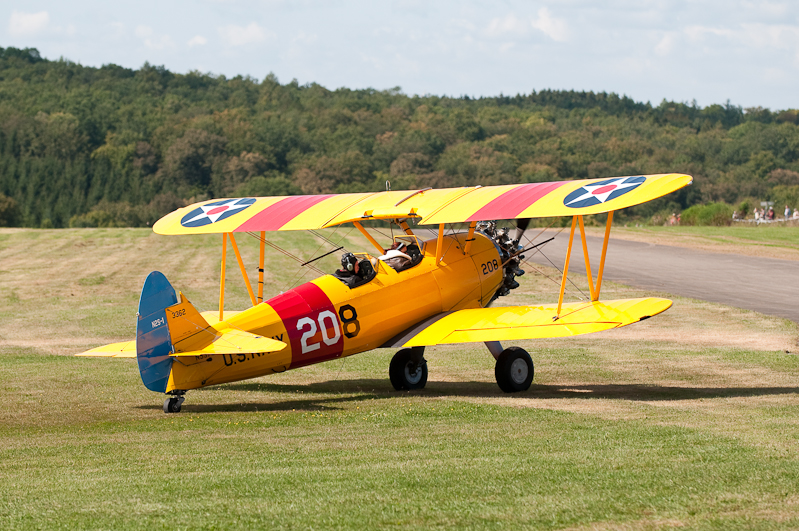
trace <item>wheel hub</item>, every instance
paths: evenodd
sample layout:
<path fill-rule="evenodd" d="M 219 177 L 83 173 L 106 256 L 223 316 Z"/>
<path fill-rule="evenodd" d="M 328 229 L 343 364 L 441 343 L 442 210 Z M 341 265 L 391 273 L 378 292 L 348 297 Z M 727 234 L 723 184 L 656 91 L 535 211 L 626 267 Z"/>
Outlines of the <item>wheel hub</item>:
<path fill-rule="evenodd" d="M 413 385 L 419 383 L 422 377 L 422 372 L 419 368 L 419 364 L 415 364 L 412 362 L 408 362 L 405 367 L 405 376 L 408 383 Z"/>
<path fill-rule="evenodd" d="M 523 359 L 517 359 L 512 362 L 511 367 L 511 377 L 514 383 L 519 384 L 523 384 L 526 380 L 528 376 L 529 372 L 528 366 Z"/>

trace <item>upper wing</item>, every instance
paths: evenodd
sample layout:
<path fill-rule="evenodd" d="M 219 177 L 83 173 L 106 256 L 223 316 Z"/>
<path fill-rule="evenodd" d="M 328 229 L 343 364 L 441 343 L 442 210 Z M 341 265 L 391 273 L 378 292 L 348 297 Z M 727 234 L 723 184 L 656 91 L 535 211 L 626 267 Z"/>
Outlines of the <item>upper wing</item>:
<path fill-rule="evenodd" d="M 659 298 L 641 298 L 604 301 L 567 303 L 562 306 L 560 319 L 555 320 L 557 305 L 532 307 L 527 306 L 468 309 L 439 315 L 404 332 L 382 346 L 387 347 L 410 347 L 442 344 L 547 338 L 581 335 L 627 325 L 663 312 L 672 305 L 672 301 Z"/>
<path fill-rule="evenodd" d="M 329 227 L 348 222 L 375 219 L 416 218 L 419 224 L 455 223 L 501 219 L 531 218 L 595 214 L 629 207 L 657 198 L 691 184 L 692 177 L 681 174 L 661 174 L 644 176 L 494 186 L 326 195 L 248 198 L 210 200 L 179 209 L 160 219 L 153 227 L 158 234 L 194 234 L 260 231 L 309 230 Z"/>

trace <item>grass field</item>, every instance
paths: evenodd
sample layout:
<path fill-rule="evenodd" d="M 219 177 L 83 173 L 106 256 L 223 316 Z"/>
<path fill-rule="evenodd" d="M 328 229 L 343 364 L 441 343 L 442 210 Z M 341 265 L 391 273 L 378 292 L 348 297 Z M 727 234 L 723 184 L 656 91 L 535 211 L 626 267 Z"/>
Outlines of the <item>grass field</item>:
<path fill-rule="evenodd" d="M 679 298 L 666 314 L 623 329 L 570 339 L 522 343 L 536 361 L 536 378 L 529 392 L 505 396 L 494 383 L 493 359 L 482 346 L 428 348 L 430 379 L 424 391 L 397 393 L 388 382 L 387 367 L 393 351 L 382 350 L 264 378 L 190 392 L 181 415 L 166 415 L 161 411 L 162 397 L 143 388 L 134 360 L 76 358 L 70 355 L 96 345 L 133 337 L 137 299 L 145 274 L 158 268 L 201 309 L 216 308 L 220 237 L 166 238 L 139 229 L 5 230 L 0 231 L 0 524 L 3 529 L 99 528 L 458 529 L 796 529 L 799 525 L 799 359 L 795 323 L 714 304 Z M 270 250 L 266 294 L 272 296 L 300 281 L 294 262 Z M 527 273 L 508 305 L 555 299 L 555 286 L 543 276 Z M 306 259 L 321 245 L 308 234 L 275 234 L 275 241 Z M 233 256 L 229 256 L 228 309 L 245 307 L 247 299 Z M 604 297 L 639 296 L 641 292 L 613 284 L 603 286 Z M 252 267 L 257 246 L 245 236 L 238 239 L 246 260 Z M 331 256 L 320 267 L 331 270 L 337 261 Z M 351 236 L 352 248 L 363 242 Z"/>

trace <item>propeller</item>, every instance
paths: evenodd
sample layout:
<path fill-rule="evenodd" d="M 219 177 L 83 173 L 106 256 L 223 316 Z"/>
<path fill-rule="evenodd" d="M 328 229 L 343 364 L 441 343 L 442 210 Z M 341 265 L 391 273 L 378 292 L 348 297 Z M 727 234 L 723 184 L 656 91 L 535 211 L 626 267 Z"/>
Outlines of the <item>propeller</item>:
<path fill-rule="evenodd" d="M 520 242 L 525 231 L 528 227 L 530 222 L 530 218 L 523 218 L 517 219 L 515 221 L 517 227 L 516 232 L 515 240 L 517 243 Z"/>

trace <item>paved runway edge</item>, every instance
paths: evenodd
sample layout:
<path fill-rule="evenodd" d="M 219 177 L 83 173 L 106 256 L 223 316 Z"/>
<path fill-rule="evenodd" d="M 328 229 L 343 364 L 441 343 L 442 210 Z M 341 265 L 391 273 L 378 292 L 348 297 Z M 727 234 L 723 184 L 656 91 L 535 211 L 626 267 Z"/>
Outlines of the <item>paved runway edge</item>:
<path fill-rule="evenodd" d="M 799 262 L 795 261 L 708 252 L 691 249 L 611 238 L 605 268 L 604 279 L 640 288 L 724 304 L 784 318 L 799 323 Z M 554 241 L 544 246 L 543 251 L 558 267 L 562 269 L 569 234 L 561 233 Z M 597 268 L 603 239 L 589 236 L 587 240 L 593 270 Z M 585 273 L 581 247 L 577 239 L 572 252 L 570 271 Z M 530 260 L 546 266 L 552 266 L 543 256 L 537 255 Z"/>

